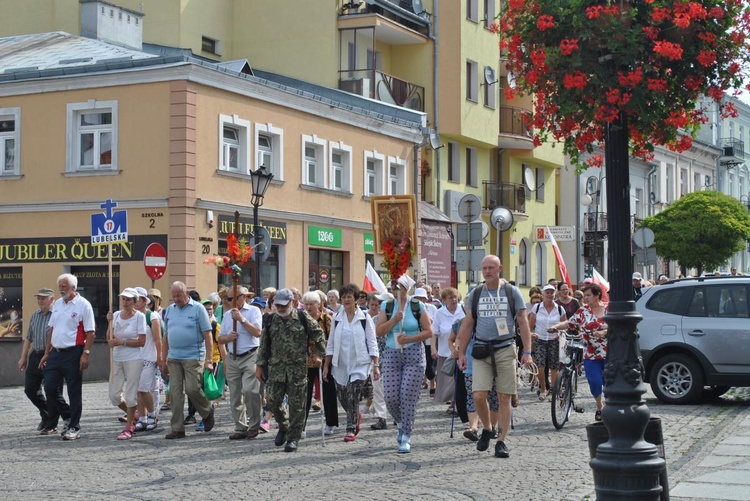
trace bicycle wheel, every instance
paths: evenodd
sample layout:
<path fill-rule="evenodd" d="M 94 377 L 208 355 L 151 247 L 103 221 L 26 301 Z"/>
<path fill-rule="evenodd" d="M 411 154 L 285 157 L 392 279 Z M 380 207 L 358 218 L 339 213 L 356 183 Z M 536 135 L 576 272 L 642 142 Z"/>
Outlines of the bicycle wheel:
<path fill-rule="evenodd" d="M 572 400 L 571 375 L 570 369 L 567 367 L 558 375 L 553 392 L 551 403 L 551 410 L 552 422 L 556 429 L 562 429 L 568 419 L 571 410 Z"/>

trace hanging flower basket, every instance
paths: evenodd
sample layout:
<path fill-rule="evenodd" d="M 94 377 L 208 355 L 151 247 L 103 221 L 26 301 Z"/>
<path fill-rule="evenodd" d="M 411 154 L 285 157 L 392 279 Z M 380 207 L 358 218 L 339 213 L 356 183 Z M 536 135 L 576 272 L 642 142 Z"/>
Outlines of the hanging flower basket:
<path fill-rule="evenodd" d="M 605 125 L 616 123 L 621 113 L 627 114 L 630 131 L 630 153 L 647 161 L 653 157 L 654 145 L 665 145 L 678 153 L 690 148 L 699 128 L 718 107 L 700 98 L 706 96 L 717 103 L 723 117 L 737 115 L 731 103 L 722 101 L 725 91 L 741 89 L 748 75 L 750 20 L 750 4 L 745 0 L 510 0 L 494 29 L 501 35 L 500 47 L 507 56 L 507 67 L 517 81 L 516 89 L 505 88 L 510 99 L 517 93 L 534 96 L 534 110 L 531 123 L 535 130 L 534 141 L 537 145 L 551 138 L 562 143 L 564 151 L 579 170 L 603 162 L 596 154 L 582 161 L 581 153 L 592 153 L 604 136 Z"/>

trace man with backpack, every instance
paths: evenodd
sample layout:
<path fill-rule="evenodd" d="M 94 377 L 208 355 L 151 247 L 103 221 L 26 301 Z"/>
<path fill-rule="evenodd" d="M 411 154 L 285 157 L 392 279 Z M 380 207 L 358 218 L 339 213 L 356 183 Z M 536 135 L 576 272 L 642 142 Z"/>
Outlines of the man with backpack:
<path fill-rule="evenodd" d="M 256 365 L 256 379 L 266 383 L 266 392 L 267 402 L 280 426 L 274 442 L 277 448 L 285 444 L 285 452 L 296 452 L 305 422 L 305 412 L 307 376 L 308 341 L 312 340 L 315 351 L 321 358 L 325 356 L 326 345 L 323 332 L 317 321 L 304 311 L 297 310 L 292 304 L 295 295 L 288 288 L 277 291 L 274 300 L 276 312 L 271 314 L 267 323 L 264 321 Z M 284 395 L 288 396 L 288 414 L 284 411 L 283 404 Z"/>
<path fill-rule="evenodd" d="M 462 323 L 458 338 L 459 366 L 462 370 L 466 368 L 466 348 L 471 338 L 476 339 L 471 353 L 473 366 L 473 381 L 472 390 L 477 412 L 484 428 L 477 444 L 477 450 L 484 451 L 488 449 L 492 433 L 487 396 L 495 380 L 499 402 L 499 428 L 495 452 L 495 457 L 506 458 L 510 455 L 504 441 L 510 428 L 511 408 L 511 398 L 516 392 L 516 372 L 517 358 L 515 346 L 515 324 L 518 323 L 523 345 L 521 364 L 525 365 L 531 362 L 531 338 L 524 299 L 519 290 L 499 277 L 503 269 L 500 259 L 494 255 L 488 255 L 482 261 L 482 271 L 486 282 L 469 293 L 464 304 L 471 306 Z"/>

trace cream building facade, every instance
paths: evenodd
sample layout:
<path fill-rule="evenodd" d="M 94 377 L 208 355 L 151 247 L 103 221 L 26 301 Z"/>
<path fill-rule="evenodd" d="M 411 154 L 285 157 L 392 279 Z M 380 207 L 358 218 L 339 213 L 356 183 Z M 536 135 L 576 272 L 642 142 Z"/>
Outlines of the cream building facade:
<path fill-rule="evenodd" d="M 202 262 L 212 254 L 225 253 L 226 234 L 234 229 L 234 212 L 241 213 L 240 236 L 253 232 L 250 172 L 265 164 L 275 175 L 259 214 L 260 224 L 270 232 L 272 249 L 260 272 L 260 286 L 328 289 L 363 280 L 366 259 L 373 260 L 369 196 L 413 192 L 413 183 L 406 166 L 414 164 L 415 145 L 423 139 L 424 114 L 268 73 L 253 75 L 245 60 L 220 65 L 165 47 L 149 52 L 59 32 L 0 38 L 0 133 L 4 161 L 0 179 L 4 195 L 0 208 L 0 272 L 5 302 L 29 317 L 35 308 L 33 295 L 39 287 L 54 287 L 57 275 L 67 271 L 78 274 L 83 294 L 93 302 L 100 327 L 108 307 L 107 248 L 91 246 L 91 215 L 104 212 L 103 203 L 110 198 L 127 211 L 128 243 L 113 245 L 115 295 L 123 286 L 151 285 L 144 268 L 144 252 L 151 243 L 161 244 L 169 253 L 166 274 L 154 284 L 168 301 L 169 283 L 178 279 L 205 295 L 228 278 Z M 252 284 L 252 262 L 244 268 L 241 283 Z M 96 4 L 102 16 L 109 16 L 108 5 Z M 138 13 L 123 11 L 134 22 Z"/>

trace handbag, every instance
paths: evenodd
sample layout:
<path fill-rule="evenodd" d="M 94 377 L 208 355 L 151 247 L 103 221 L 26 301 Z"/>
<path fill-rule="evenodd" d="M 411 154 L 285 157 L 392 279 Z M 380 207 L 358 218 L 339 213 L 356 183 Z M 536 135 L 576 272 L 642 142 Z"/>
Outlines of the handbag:
<path fill-rule="evenodd" d="M 204 383 L 203 387 L 203 391 L 207 399 L 211 401 L 215 400 L 221 397 L 223 393 L 223 384 L 221 388 L 220 388 L 214 375 L 212 371 L 208 370 L 203 370 L 203 379 Z"/>
<path fill-rule="evenodd" d="M 441 372 L 448 376 L 453 376 L 455 371 L 456 363 L 456 359 L 451 357 L 446 359 L 443 363 L 441 367 Z"/>
<path fill-rule="evenodd" d="M 472 348 L 471 355 L 474 359 L 481 360 L 485 359 L 493 355 L 494 351 L 494 347 L 490 344 L 483 344 L 476 342 L 475 343 Z"/>

